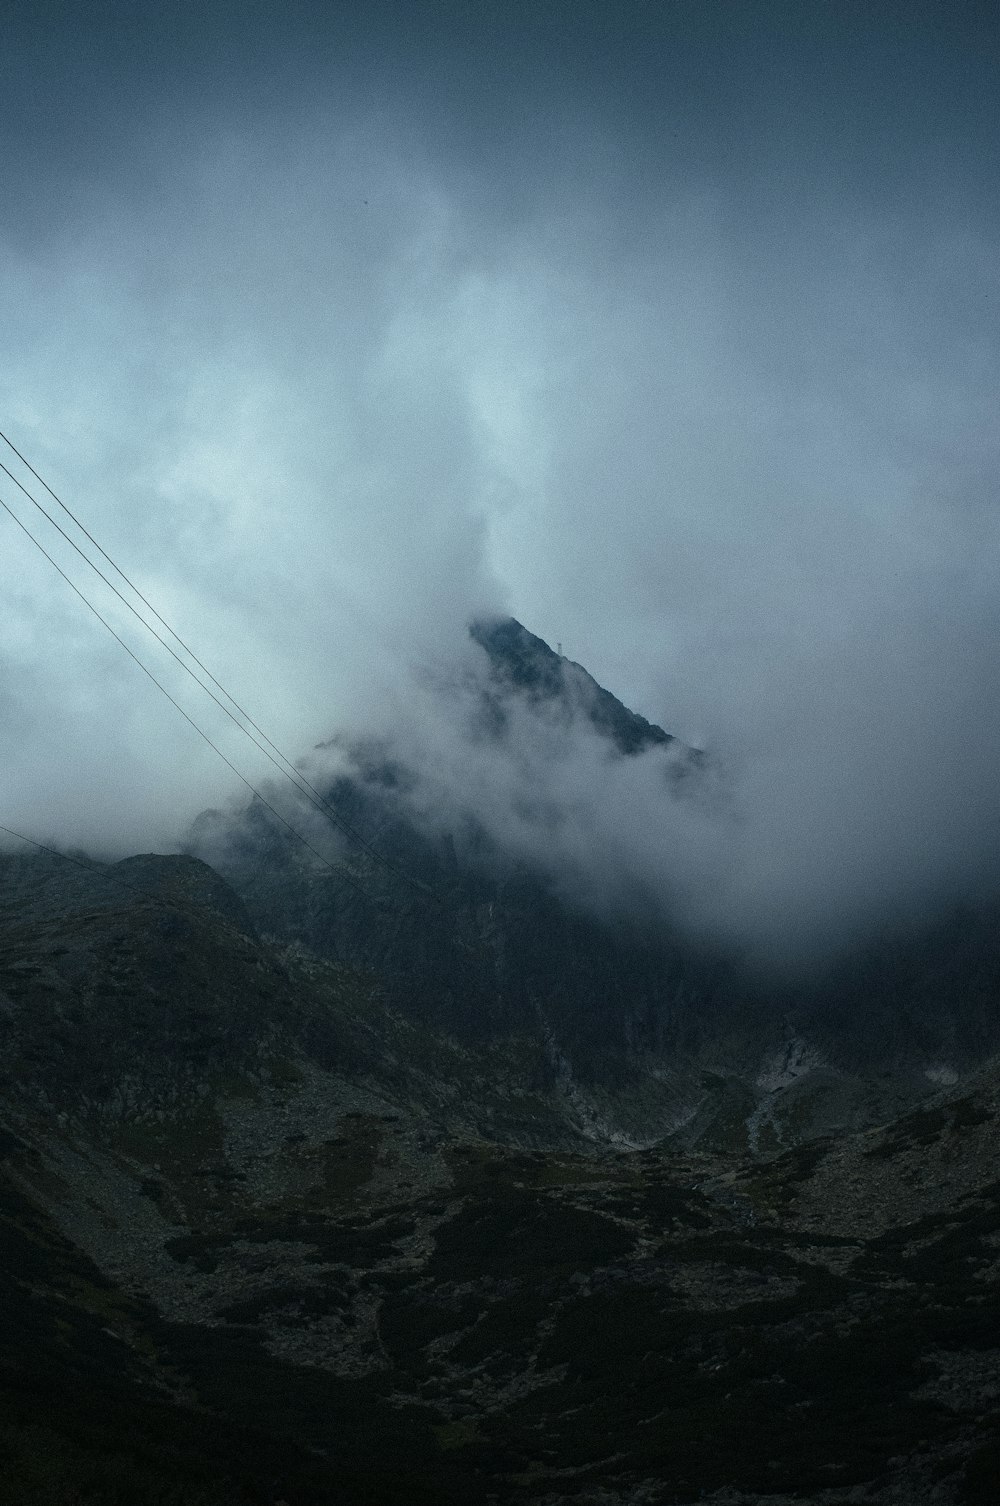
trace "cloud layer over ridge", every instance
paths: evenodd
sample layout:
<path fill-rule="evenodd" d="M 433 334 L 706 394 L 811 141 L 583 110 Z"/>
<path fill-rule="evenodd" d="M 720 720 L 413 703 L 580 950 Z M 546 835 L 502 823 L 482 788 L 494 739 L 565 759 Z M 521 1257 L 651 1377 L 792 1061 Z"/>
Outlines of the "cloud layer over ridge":
<path fill-rule="evenodd" d="M 14 34 L 18 66 L 4 116 L 15 166 L 0 235 L 0 299 L 6 328 L 0 423 L 172 623 L 287 751 L 297 754 L 334 731 L 406 734 L 429 757 L 450 745 L 412 669 L 468 673 L 476 657 L 463 632 L 470 615 L 509 611 L 584 665 L 637 711 L 703 746 L 725 771 L 728 815 L 660 808 L 646 762 L 608 774 L 585 738 L 566 753 L 577 821 L 566 860 L 596 902 L 627 880 L 683 901 L 699 923 L 776 938 L 816 935 L 915 904 L 996 887 L 1000 808 L 994 769 L 998 744 L 997 223 L 992 201 L 991 66 L 981 35 L 928 5 L 855 36 L 775 5 L 748 37 L 738 7 L 638 6 L 631 24 L 610 6 L 542 4 L 520 20 L 488 7 L 429 7 L 422 29 L 391 5 L 360 26 L 340 7 L 219 11 L 204 26 L 182 5 L 171 33 L 149 38 L 56 8 L 46 41 L 24 12 Z M 0 750 L 7 775 L 3 824 L 108 851 L 171 844 L 197 810 L 240 788 L 3 515 Z M 463 752 L 449 784 L 505 821 L 503 798 Z M 206 703 L 203 723 L 254 781 L 269 771 Z M 157 649 L 149 662 L 200 719 L 201 705 Z M 30 521 L 25 501 L 3 476 L 0 495 Z M 52 551 L 83 586 L 86 576 L 57 539 Z"/>

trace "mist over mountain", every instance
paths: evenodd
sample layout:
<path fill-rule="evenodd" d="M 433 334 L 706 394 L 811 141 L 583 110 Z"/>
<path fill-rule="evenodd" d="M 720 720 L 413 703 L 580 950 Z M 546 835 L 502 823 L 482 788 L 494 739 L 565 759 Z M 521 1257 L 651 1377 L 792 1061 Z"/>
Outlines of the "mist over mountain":
<path fill-rule="evenodd" d="M 996 1506 L 1000 1473 L 1000 515 L 999 38 L 995 6 L 939 0 L 859 6 L 735 0 L 370 0 L 173 0 L 7 0 L 0 56 L 0 1165 L 0 1506 Z"/>
<path fill-rule="evenodd" d="M 893 12 L 852 27 L 822 8 L 794 26 L 782 8 L 633 5 L 630 19 L 555 0 L 535 7 L 428 7 L 420 25 L 386 5 L 360 25 L 340 6 L 255 14 L 237 36 L 187 7 L 142 21 L 119 4 L 92 14 L 57 5 L 51 27 L 16 3 L 1 110 L 11 146 L 0 245 L 0 295 L 8 315 L 0 399 L 12 438 L 280 746 L 295 757 L 332 735 L 423 738 L 431 760 L 456 734 L 412 688 L 414 669 L 450 679 L 476 662 L 464 625 L 489 613 L 514 616 L 679 740 L 708 750 L 733 814 L 721 823 L 677 803 L 665 817 L 652 755 L 619 767 L 610 786 L 648 894 L 680 886 L 694 922 L 796 945 L 996 886 L 997 852 L 997 388 L 996 51 L 964 11 L 923 5 L 911 25 Z M 11 826 L 113 855 L 177 843 L 196 812 L 240 793 L 234 778 L 131 664 L 5 515 L 0 636 L 0 742 Z M 624 865 L 592 799 L 594 750 L 581 740 L 575 779 L 606 862 L 566 860 L 613 897 Z M 208 729 L 253 780 L 269 773 L 207 702 Z M 96 601 L 137 649 L 142 632 L 93 579 Z M 153 645 L 157 670 L 187 706 L 188 685 Z M 80 562 L 47 530 L 55 556 L 73 574 Z"/>
<path fill-rule="evenodd" d="M 597 917 L 628 922 L 636 929 L 682 929 L 696 942 L 740 955 L 766 969 L 807 976 L 847 951 L 966 906 L 991 908 L 998 895 L 989 805 L 975 799 L 981 771 L 972 766 L 944 769 L 935 724 L 913 726 L 913 745 L 900 751 L 896 782 L 891 751 L 872 742 L 848 747 L 835 719 L 832 685 L 816 686 L 817 699 L 829 694 L 828 726 L 772 727 L 766 746 L 740 748 L 729 742 L 698 748 L 629 710 L 581 667 L 508 616 L 475 617 L 470 631 L 398 680 L 373 731 L 326 738 L 302 762 L 314 784 L 390 764 L 396 770 L 392 798 L 398 811 L 424 835 L 461 842 L 471 829 L 485 834 L 493 850 L 541 875 L 561 898 Z M 325 821 L 274 782 L 268 795 L 323 851 L 336 850 L 336 835 Z M 912 810 L 917 765 L 926 796 L 919 811 Z"/>
<path fill-rule="evenodd" d="M 713 815 L 712 759 L 636 714 L 512 618 L 474 622 L 465 676 L 428 685 L 437 767 L 403 762 L 415 740 L 337 739 L 309 767 L 341 828 L 324 855 L 303 846 L 261 798 L 201 814 L 184 855 L 141 854 L 111 864 L 57 851 L 0 855 L 0 1376 L 3 1506 L 34 1499 L 134 1506 L 329 1506 L 633 1506 L 796 1506 L 991 1506 L 996 1482 L 1000 1103 L 1000 916 L 966 908 L 894 929 L 793 980 L 682 921 L 595 862 L 593 789 L 643 767 L 646 796 Z"/>
<path fill-rule="evenodd" d="M 854 926 L 802 927 L 790 869 L 764 898 L 746 890 L 732 848 L 752 835 L 712 757 L 630 711 L 588 673 L 509 617 L 474 621 L 462 671 L 425 677 L 390 736 L 324 743 L 302 767 L 348 835 L 302 801 L 269 785 L 268 799 L 312 844 L 306 851 L 260 800 L 201 813 L 185 847 L 220 870 L 240 893 L 261 930 L 326 958 L 378 973 L 392 1006 L 471 1040 L 498 1039 L 513 1030 L 544 1042 L 577 1077 L 639 1093 L 636 1117 L 619 1102 L 614 1123 L 677 1128 L 705 1097 L 696 1075 L 703 1068 L 754 1079 L 765 1061 L 788 1050 L 831 1067 L 844 1082 L 821 1111 L 844 1123 L 885 1112 L 878 1072 L 891 1060 L 892 1092 L 922 1093 L 938 1068 L 962 1073 L 1000 1045 L 991 999 L 1000 983 L 996 905 L 981 895 L 976 905 L 945 889 L 908 913 L 889 895 L 860 911 Z M 762 906 L 778 893 L 785 900 L 779 927 Z"/>

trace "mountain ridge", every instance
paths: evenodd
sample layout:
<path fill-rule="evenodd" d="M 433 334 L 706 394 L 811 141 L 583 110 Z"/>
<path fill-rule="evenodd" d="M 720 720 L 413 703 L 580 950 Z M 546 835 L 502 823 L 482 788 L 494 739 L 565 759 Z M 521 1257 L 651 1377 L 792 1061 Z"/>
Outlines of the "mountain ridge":
<path fill-rule="evenodd" d="M 367 850 L 344 847 L 331 869 L 302 854 L 260 804 L 202 821 L 195 843 L 216 856 L 141 854 L 114 864 L 0 853 L 0 1389 L 0 1506 L 526 1506 L 989 1506 L 1000 1466 L 1000 1280 L 998 945 L 989 913 L 947 917 L 912 940 L 849 959 L 805 999 L 670 931 L 655 936 L 568 905 L 549 880 L 475 832 L 427 830 L 409 812 L 407 769 L 369 745 L 327 784 L 328 798 L 424 888 L 407 885 Z M 595 697 L 543 643 L 513 623 L 485 650 L 495 736 L 508 715 L 590 717 Z M 666 733 L 645 743 L 625 707 L 593 725 L 614 758 L 685 754 Z"/>
<path fill-rule="evenodd" d="M 634 755 L 652 747 L 664 748 L 678 741 L 674 736 L 623 705 L 610 691 L 599 685 L 584 667 L 553 651 L 546 641 L 532 634 L 513 617 L 474 619 L 469 628 L 469 635 L 487 654 L 498 685 L 513 687 L 535 700 L 566 701 L 572 707 L 582 710 L 596 729 L 611 739 L 623 754 Z"/>

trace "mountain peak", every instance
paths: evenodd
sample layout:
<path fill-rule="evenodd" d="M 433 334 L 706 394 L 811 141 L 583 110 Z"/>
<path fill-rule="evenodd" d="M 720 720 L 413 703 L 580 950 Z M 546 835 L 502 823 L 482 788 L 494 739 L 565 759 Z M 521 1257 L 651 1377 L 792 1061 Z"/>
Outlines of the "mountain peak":
<path fill-rule="evenodd" d="M 624 706 L 612 693 L 600 685 L 583 667 L 553 650 L 545 641 L 528 630 L 512 616 L 475 619 L 469 626 L 469 635 L 488 655 L 492 678 L 500 688 L 525 695 L 532 701 L 563 702 L 569 709 L 582 711 L 600 733 L 612 740 L 622 754 L 635 755 L 653 746 L 666 746 L 676 740 L 670 733 Z"/>

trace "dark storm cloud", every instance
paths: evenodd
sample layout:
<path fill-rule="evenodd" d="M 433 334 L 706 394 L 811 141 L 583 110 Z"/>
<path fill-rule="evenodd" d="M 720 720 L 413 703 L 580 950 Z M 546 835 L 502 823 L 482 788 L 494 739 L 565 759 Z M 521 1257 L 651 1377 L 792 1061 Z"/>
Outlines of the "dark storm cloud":
<path fill-rule="evenodd" d="M 994 8 L 980 4 L 840 5 L 758 4 L 585 0 L 537 0 L 530 4 L 459 0 L 449 4 L 219 3 L 210 4 L 14 4 L 7 8 L 2 83 L 6 136 L 18 149 L 6 165 L 12 180 L 78 190 L 80 174 L 104 171 L 120 186 L 133 187 L 147 165 L 143 138 L 152 126 L 173 125 L 178 143 L 195 139 L 213 119 L 235 126 L 290 124 L 316 110 L 374 110 L 425 138 L 437 161 L 450 160 L 481 208 L 508 210 L 537 193 L 559 195 L 558 173 L 602 139 L 606 168 L 652 195 L 690 175 L 743 188 L 749 201 L 828 192 L 889 198 L 990 174 L 997 60 Z M 35 193 L 36 213 L 59 213 L 44 193 Z"/>
<path fill-rule="evenodd" d="M 294 753 L 336 730 L 394 733 L 425 759 L 424 814 L 476 806 L 523 851 L 519 787 L 565 802 L 546 855 L 592 903 L 616 903 L 638 885 L 705 925 L 771 937 L 809 936 L 995 878 L 997 697 L 997 225 L 993 191 L 997 50 L 988 8 L 543 4 L 14 7 L 0 105 L 7 152 L 0 272 L 6 352 L 0 387 L 5 426 L 228 683 Z M 127 847 L 172 841 L 200 804 L 217 804 L 229 778 L 4 520 L 1 726 L 10 813 L 41 835 Z M 548 734 L 527 726 L 506 766 L 446 732 L 426 680 L 475 672 L 463 625 L 473 612 L 507 609 L 566 649 L 639 710 L 713 751 L 726 799 L 673 807 L 649 762 L 610 770 L 584 733 L 553 762 Z M 256 779 L 267 770 L 225 743 Z"/>

